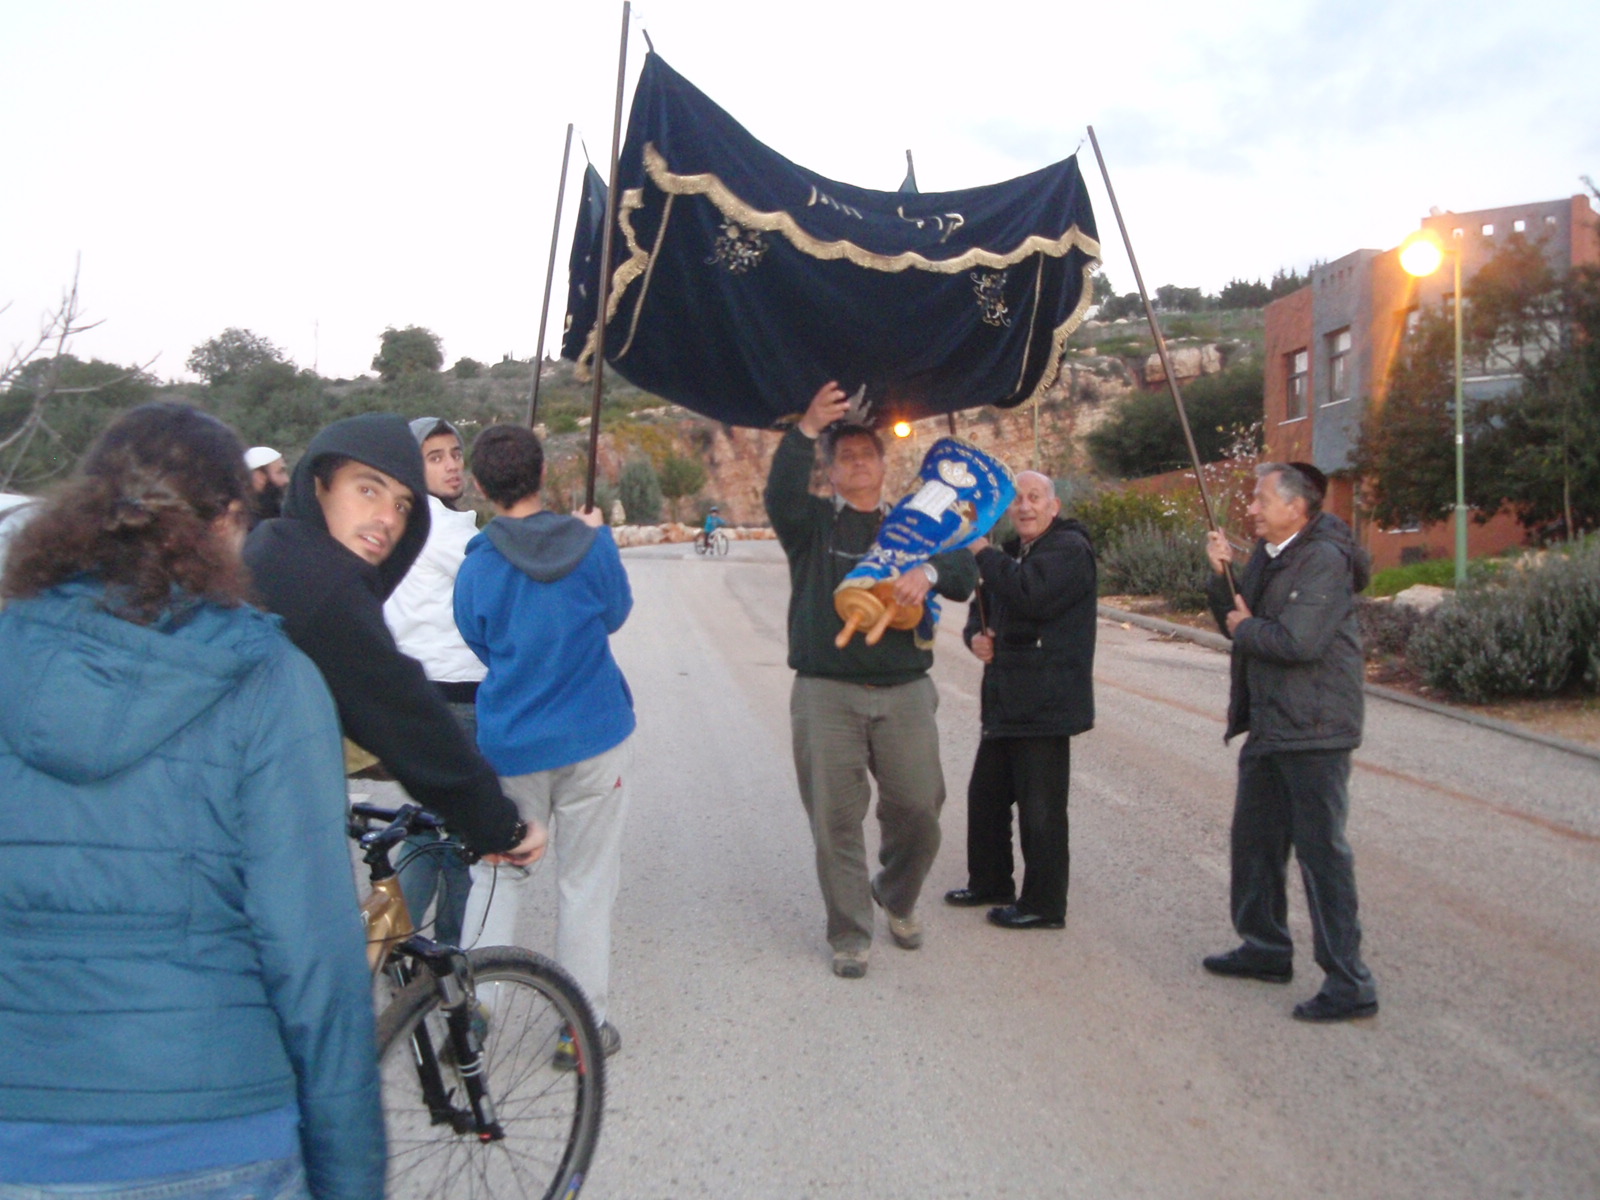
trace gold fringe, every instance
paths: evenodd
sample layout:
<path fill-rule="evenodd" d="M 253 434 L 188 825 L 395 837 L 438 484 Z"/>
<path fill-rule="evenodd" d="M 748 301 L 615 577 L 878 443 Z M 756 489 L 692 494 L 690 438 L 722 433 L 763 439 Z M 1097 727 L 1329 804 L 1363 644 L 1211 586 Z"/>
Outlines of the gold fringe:
<path fill-rule="evenodd" d="M 601 319 L 607 326 L 619 309 L 625 289 L 645 271 L 650 261 L 650 254 L 641 247 L 632 225 L 632 214 L 644 205 L 643 189 L 629 189 L 623 193 L 617 212 L 618 223 L 623 232 L 629 255 L 617 268 L 613 275 L 605 313 Z M 595 328 L 591 330 L 575 366 L 574 377 L 579 383 L 592 380 L 592 363 L 599 324 L 598 320 Z"/>
<path fill-rule="evenodd" d="M 871 253 L 845 240 L 825 242 L 804 231 L 787 212 L 761 212 L 748 206 L 730 191 L 714 174 L 680 175 L 673 172 L 651 142 L 644 147 L 644 165 L 651 180 L 665 193 L 702 195 L 731 220 L 749 228 L 781 233 L 798 249 L 812 257 L 824 260 L 845 259 L 859 266 L 893 273 L 915 268 L 941 274 L 959 274 L 977 265 L 1001 270 L 1038 253 L 1061 258 L 1075 246 L 1098 260 L 1100 250 L 1099 243 L 1081 232 L 1075 224 L 1055 240 L 1031 235 L 1004 256 L 976 247 L 954 259 L 934 260 L 910 251 L 891 256 Z"/>
<path fill-rule="evenodd" d="M 656 240 L 652 248 L 641 286 L 641 293 L 635 305 L 627 340 L 617 354 L 618 359 L 624 357 L 630 349 L 635 339 L 642 311 L 649 289 L 658 256 L 667 228 L 675 197 L 668 193 L 663 210 Z"/>
<path fill-rule="evenodd" d="M 1058 326 L 1053 336 L 1051 356 L 1034 389 L 1021 403 L 1039 398 L 1054 385 L 1059 377 L 1061 360 L 1065 350 L 1065 342 L 1079 326 L 1093 298 L 1093 271 L 1099 264 L 1097 260 L 1091 260 L 1084 265 L 1082 288 L 1078 304 L 1062 325 Z"/>
<path fill-rule="evenodd" d="M 1042 287 L 1043 256 L 1038 259 L 1036 274 L 1035 291 L 1027 336 L 1024 345 L 1024 353 L 1022 365 L 1019 375 L 1017 387 L 1020 388 L 1025 378 L 1031 349 L 1031 344 L 1036 326 Z"/>

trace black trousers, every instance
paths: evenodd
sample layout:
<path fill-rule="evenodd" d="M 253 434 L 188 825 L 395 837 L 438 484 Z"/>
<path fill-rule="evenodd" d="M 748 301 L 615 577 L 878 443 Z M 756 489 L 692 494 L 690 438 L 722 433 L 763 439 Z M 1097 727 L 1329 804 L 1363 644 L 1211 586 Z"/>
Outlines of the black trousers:
<path fill-rule="evenodd" d="M 1286 899 L 1287 862 L 1292 847 L 1300 868 L 1313 929 L 1315 961 L 1327 975 L 1322 991 L 1345 1001 L 1364 1002 L 1376 998 L 1375 980 L 1359 955 L 1361 939 L 1352 852 L 1345 836 L 1351 756 L 1349 750 L 1250 754 L 1248 743 L 1241 755 L 1231 839 L 1231 899 L 1234 924 L 1250 956 L 1266 962 L 1286 964 L 1293 958 Z"/>
<path fill-rule="evenodd" d="M 1069 871 L 1068 796 L 1070 769 L 1070 737 L 985 738 L 980 743 L 968 788 L 968 886 L 975 892 L 1006 894 L 1015 884 L 1010 811 L 1016 806 L 1025 877 L 1016 905 L 1022 911 L 1057 921 L 1065 917 Z"/>

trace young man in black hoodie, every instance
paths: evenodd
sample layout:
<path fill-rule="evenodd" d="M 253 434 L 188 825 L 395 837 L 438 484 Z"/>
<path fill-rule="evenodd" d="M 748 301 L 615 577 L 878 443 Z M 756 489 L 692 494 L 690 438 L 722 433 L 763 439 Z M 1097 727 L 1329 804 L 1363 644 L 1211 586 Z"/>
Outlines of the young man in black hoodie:
<path fill-rule="evenodd" d="M 1010 514 L 1019 536 L 996 548 L 982 538 L 972 546 L 981 579 L 979 599 L 971 605 L 964 639 L 985 666 L 981 692 L 982 735 L 968 790 L 968 886 L 946 893 L 945 902 L 961 907 L 991 904 L 989 922 L 1015 931 L 1064 928 L 1069 870 L 1068 803 L 1071 737 L 1091 729 L 1094 717 L 1092 672 L 1097 620 L 1096 561 L 1086 529 L 1078 522 L 1062 520 L 1053 482 L 1040 472 L 1020 472 Z M 1020 895 L 1015 891 L 1010 811 L 1015 806 L 1026 875 Z"/>
<path fill-rule="evenodd" d="M 430 532 L 422 454 L 406 422 L 396 415 L 370 414 L 337 421 L 316 434 L 293 472 L 280 518 L 263 522 L 251 534 L 243 553 L 265 607 L 283 617 L 286 635 L 318 666 L 333 696 L 346 737 L 377 757 L 415 801 L 439 815 L 473 853 L 502 855 L 519 866 L 537 859 L 545 844 L 545 830 L 528 827 L 417 662 L 400 652 L 384 620 L 382 606 L 417 557 Z"/>

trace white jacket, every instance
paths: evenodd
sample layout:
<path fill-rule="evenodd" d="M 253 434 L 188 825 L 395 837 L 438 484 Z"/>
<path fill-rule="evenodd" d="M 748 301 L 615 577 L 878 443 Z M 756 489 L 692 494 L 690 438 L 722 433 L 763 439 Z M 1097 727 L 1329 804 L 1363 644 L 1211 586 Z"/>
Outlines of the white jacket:
<path fill-rule="evenodd" d="M 429 536 L 414 564 L 384 605 L 384 615 L 401 651 L 420 661 L 428 678 L 436 682 L 480 682 L 488 670 L 462 639 L 455 624 L 453 606 L 454 584 L 469 541 L 477 534 L 476 517 L 472 510 L 457 512 L 429 494 L 431 525 Z"/>

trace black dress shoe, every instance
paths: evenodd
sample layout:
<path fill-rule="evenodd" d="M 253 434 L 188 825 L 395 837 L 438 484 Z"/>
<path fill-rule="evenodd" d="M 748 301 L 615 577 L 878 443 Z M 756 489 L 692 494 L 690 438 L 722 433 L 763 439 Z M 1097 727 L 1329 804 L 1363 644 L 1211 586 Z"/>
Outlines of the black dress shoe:
<path fill-rule="evenodd" d="M 958 888 L 945 893 L 944 900 L 947 904 L 958 907 L 976 907 L 985 905 L 1010 904 L 1015 900 L 1015 894 L 1007 892 L 982 892 L 967 888 Z"/>
<path fill-rule="evenodd" d="M 1286 984 L 1292 980 L 1292 964 L 1275 965 L 1247 957 L 1237 949 L 1226 953 L 1205 957 L 1202 964 L 1207 971 L 1222 976 L 1253 979 L 1269 983 Z"/>
<path fill-rule="evenodd" d="M 1378 1010 L 1378 1003 L 1375 999 L 1363 1002 L 1338 999 L 1319 992 L 1312 998 L 1295 1006 L 1292 1012 L 1293 1017 L 1302 1021 L 1323 1023 L 1359 1019 L 1374 1016 Z"/>
<path fill-rule="evenodd" d="M 1003 928 L 1022 930 L 1039 929 L 1059 930 L 1064 928 L 1064 919 L 1051 919 L 1038 914 L 1023 912 L 1013 905 L 993 908 L 987 913 L 987 921 Z"/>

